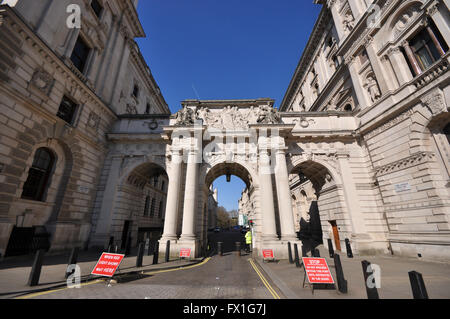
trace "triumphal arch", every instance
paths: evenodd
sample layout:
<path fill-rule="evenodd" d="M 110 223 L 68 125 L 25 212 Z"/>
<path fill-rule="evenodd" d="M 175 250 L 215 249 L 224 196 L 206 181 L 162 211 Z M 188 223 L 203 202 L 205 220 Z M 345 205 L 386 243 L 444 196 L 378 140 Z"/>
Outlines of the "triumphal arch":
<path fill-rule="evenodd" d="M 250 190 L 253 206 L 252 219 L 254 223 L 254 245 L 256 252 L 261 253 L 261 249 L 273 249 L 278 258 L 287 258 L 287 242 L 300 244 L 296 233 L 294 207 L 290 183 L 290 176 L 301 174 L 310 180 L 317 195 L 324 233 L 331 233 L 331 226 L 327 220 L 340 220 L 341 238 L 351 237 L 356 250 L 384 250 L 383 238 L 367 232 L 363 218 L 363 212 L 353 172 L 356 164 L 360 183 L 369 177 L 364 170 L 364 158 L 355 133 L 357 126 L 356 120 L 346 112 L 279 113 L 273 106 L 273 99 L 251 100 L 186 100 L 182 102 L 183 109 L 171 116 L 156 115 L 152 118 L 133 115 L 123 116 L 108 137 L 112 143 L 106 175 L 104 191 L 93 241 L 104 243 L 116 227 L 113 216 L 128 198 L 117 193 L 125 183 L 139 183 L 137 176 L 166 174 L 168 179 L 167 202 L 165 209 L 164 228 L 159 247 L 162 254 L 166 252 L 166 243 L 170 240 L 170 251 L 173 256 L 178 255 L 180 248 L 190 248 L 194 256 L 201 256 L 207 242 L 208 219 L 207 198 L 211 183 L 218 177 L 224 175 L 235 175 L 242 179 Z M 365 196 L 367 204 L 377 199 Z"/>

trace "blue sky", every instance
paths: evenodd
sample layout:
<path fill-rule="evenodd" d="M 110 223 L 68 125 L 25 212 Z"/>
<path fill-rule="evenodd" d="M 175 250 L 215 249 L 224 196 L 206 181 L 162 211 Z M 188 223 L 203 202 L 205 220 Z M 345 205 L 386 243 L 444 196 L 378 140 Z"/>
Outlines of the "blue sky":
<path fill-rule="evenodd" d="M 239 99 L 274 98 L 276 108 L 280 105 L 321 8 L 320 4 L 315 6 L 311 0 L 140 0 L 137 10 L 148 38 L 136 40 L 170 108 L 173 113 L 179 110 L 181 101 L 187 99 Z M 226 183 L 224 176 L 215 181 L 214 185 L 219 191 L 219 204 L 230 210 L 237 209 L 237 201 L 245 184 L 235 176 L 230 183 Z"/>

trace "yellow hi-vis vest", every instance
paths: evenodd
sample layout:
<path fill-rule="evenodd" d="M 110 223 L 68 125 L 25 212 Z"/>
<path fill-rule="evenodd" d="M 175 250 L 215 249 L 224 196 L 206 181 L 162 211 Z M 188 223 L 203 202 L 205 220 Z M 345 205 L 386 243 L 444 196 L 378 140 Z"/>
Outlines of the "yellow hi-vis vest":
<path fill-rule="evenodd" d="M 245 233 L 246 244 L 251 244 L 252 240 L 252 235 L 251 231 L 247 231 L 246 235 Z"/>

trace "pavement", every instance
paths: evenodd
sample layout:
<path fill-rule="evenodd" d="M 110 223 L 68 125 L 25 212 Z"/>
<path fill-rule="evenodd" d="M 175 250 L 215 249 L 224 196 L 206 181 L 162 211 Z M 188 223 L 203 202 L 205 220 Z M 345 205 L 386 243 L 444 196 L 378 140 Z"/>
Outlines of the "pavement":
<path fill-rule="evenodd" d="M 62 254 L 56 255 L 45 256 L 38 285 L 33 287 L 28 286 L 27 284 L 33 262 L 33 256 L 24 256 L 7 258 L 0 261 L 0 299 L 12 298 L 28 294 L 57 289 L 68 286 L 65 277 L 65 273 L 70 254 L 70 251 Z M 153 266 L 153 255 L 146 254 L 143 259 L 143 267 L 136 268 L 136 253 L 132 251 L 131 255 L 124 258 L 119 267 L 114 278 L 120 281 L 122 278 L 139 277 L 138 275 L 144 271 L 156 271 L 191 266 L 199 263 L 203 259 L 187 260 L 173 260 L 165 262 L 159 258 L 159 263 Z M 83 285 L 95 281 L 101 277 L 90 275 L 103 251 L 95 251 L 80 251 L 77 264 L 80 268 L 81 276 L 81 282 Z"/>
<path fill-rule="evenodd" d="M 132 255 L 123 259 L 115 281 L 110 282 L 90 275 L 102 251 L 80 252 L 78 265 L 81 269 L 82 281 L 81 288 L 69 289 L 64 278 L 69 253 L 61 255 L 45 257 L 39 285 L 33 288 L 26 285 L 33 261 L 31 256 L 7 259 L 0 261 L 0 298 L 53 299 L 234 299 L 367 299 L 361 261 L 367 260 L 381 268 L 381 285 L 378 292 L 381 299 L 412 299 L 412 292 L 407 271 L 415 270 L 421 273 L 430 299 L 450 299 L 450 263 L 392 256 L 356 256 L 349 258 L 344 254 L 339 253 L 345 278 L 348 284 L 348 293 L 344 294 L 335 289 L 312 289 L 307 285 L 303 287 L 305 273 L 303 268 L 299 268 L 285 260 L 272 262 L 266 262 L 250 253 L 242 252 L 240 257 L 235 250 L 235 243 L 243 239 L 242 233 L 231 231 L 225 232 L 210 234 L 211 247 L 217 247 L 217 242 L 222 242 L 223 256 L 218 255 L 216 251 L 206 258 L 194 260 L 178 260 L 152 265 L 153 256 L 144 256 L 143 267 L 135 268 L 136 256 Z M 336 277 L 334 261 L 323 247 L 319 247 L 320 255 L 325 258 L 335 281 Z"/>
<path fill-rule="evenodd" d="M 372 264 L 380 266 L 380 285 L 378 289 L 379 299 L 409 299 L 413 298 L 408 272 L 413 270 L 422 274 L 426 289 L 430 299 L 450 299 L 450 262 L 423 260 L 416 258 L 410 258 L 391 256 L 355 256 L 349 259 L 345 254 L 338 252 L 346 281 L 347 279 L 348 291 L 345 295 L 336 289 L 316 289 L 312 290 L 307 283 L 303 289 L 303 283 L 305 272 L 303 267 L 297 268 L 295 264 L 291 264 L 286 260 L 271 262 L 265 262 L 261 259 L 256 259 L 259 265 L 288 299 L 367 299 L 367 295 L 361 261 L 366 260 Z M 320 256 L 325 258 L 336 283 L 336 274 L 333 258 L 329 258 L 329 251 L 320 246 Z"/>

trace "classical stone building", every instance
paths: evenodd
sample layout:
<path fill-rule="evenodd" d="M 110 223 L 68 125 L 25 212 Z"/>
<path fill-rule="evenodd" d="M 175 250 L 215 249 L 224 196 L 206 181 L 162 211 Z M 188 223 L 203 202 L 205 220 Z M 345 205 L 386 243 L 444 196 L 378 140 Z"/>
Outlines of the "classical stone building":
<path fill-rule="evenodd" d="M 7 2 L 0 6 L 0 245 L 0 253 L 4 256 L 10 242 L 10 254 L 22 253 L 28 250 L 30 241 L 48 241 L 46 234 L 50 233 L 51 249 L 56 250 L 88 245 L 91 234 L 96 234 L 98 206 L 103 203 L 98 199 L 104 191 L 106 177 L 102 172 L 111 165 L 111 159 L 106 156 L 115 150 L 108 141 L 108 134 L 119 121 L 137 117 L 144 119 L 153 125 L 154 114 L 171 114 L 133 38 L 145 36 L 135 8 L 137 1 L 70 0 L 46 1 L 21 0 Z M 109 233 L 120 242 L 125 220 L 133 220 L 133 240 L 137 240 L 138 229 L 148 236 L 151 229 L 161 229 L 168 182 L 162 173 L 157 185 L 152 181 L 153 176 L 140 176 L 137 171 L 133 176 L 129 176 L 117 192 L 121 199 L 129 198 L 131 202 L 118 205 L 110 211 L 114 229 Z M 67 10 L 74 3 L 81 9 L 80 28 L 70 26 L 67 20 L 72 11 Z M 145 202 L 146 195 L 150 197 L 148 206 Z"/>
<path fill-rule="evenodd" d="M 253 221 L 254 252 L 271 247 L 278 259 L 287 257 L 287 242 L 297 243 L 301 217 L 308 222 L 312 207 L 320 216 L 323 239 L 331 239 L 336 248 L 346 251 L 341 241 L 348 238 L 355 254 L 390 254 L 450 259 L 449 129 L 448 44 L 450 37 L 447 1 L 342 0 L 316 1 L 322 10 L 279 109 L 274 109 L 274 99 L 183 101 L 181 110 L 172 116 L 133 38 L 145 36 L 135 10 L 136 1 L 41 1 L 21 0 L 13 7 L 2 5 L 0 9 L 0 164 L 0 248 L 2 253 L 31 230 L 40 241 L 48 231 L 52 250 L 77 246 L 106 247 L 112 237 L 121 246 L 131 237 L 133 244 L 146 238 L 157 239 L 162 231 L 159 250 L 163 253 L 169 240 L 172 255 L 176 256 L 181 248 L 190 248 L 194 256 L 200 256 L 207 241 L 207 230 L 213 226 L 217 198 L 210 186 L 218 176 L 235 174 L 246 183 L 245 209 Z M 81 29 L 68 27 L 68 19 L 67 7 L 73 2 L 81 8 Z"/>
<path fill-rule="evenodd" d="M 450 38 L 448 1 L 397 1 L 332 0 L 315 2 L 323 7 L 279 110 L 299 119 L 302 132 L 297 136 L 292 153 L 308 158 L 312 165 L 304 165 L 298 172 L 310 179 L 299 186 L 292 182 L 291 187 L 296 202 L 305 203 L 317 196 L 324 236 L 338 241 L 348 237 L 352 242 L 359 241 L 367 250 L 410 256 L 421 256 L 446 259 L 450 258 L 449 189 L 450 176 L 449 119 L 448 107 L 450 94 L 448 66 L 449 62 L 448 49 Z M 347 132 L 340 125 L 346 117 Z"/>

